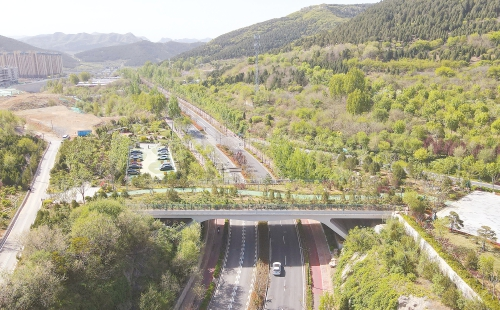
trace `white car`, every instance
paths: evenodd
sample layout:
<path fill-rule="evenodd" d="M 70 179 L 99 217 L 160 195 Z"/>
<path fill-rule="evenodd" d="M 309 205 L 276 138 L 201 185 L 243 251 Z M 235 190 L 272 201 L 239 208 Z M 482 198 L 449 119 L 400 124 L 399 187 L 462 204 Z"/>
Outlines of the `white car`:
<path fill-rule="evenodd" d="M 282 267 L 280 262 L 274 262 L 272 266 L 272 271 L 273 275 L 278 276 L 280 276 L 281 275 Z"/>

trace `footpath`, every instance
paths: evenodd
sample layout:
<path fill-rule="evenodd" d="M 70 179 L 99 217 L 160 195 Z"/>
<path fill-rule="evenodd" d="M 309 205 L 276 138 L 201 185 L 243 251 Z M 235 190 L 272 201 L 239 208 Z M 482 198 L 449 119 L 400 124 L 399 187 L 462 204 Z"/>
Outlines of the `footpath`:
<path fill-rule="evenodd" d="M 207 234 L 205 239 L 206 241 L 202 258 L 201 258 L 199 266 L 202 277 L 201 283 L 206 291 L 213 279 L 213 276 L 222 244 L 222 235 L 224 224 L 224 219 L 207 221 Z M 192 287 L 196 281 L 190 281 L 192 284 L 185 287 L 186 292 L 185 296 L 181 296 L 175 309 L 198 309 L 204 296 L 197 296 L 196 291 Z M 216 232 L 218 227 L 221 232 Z"/>
<path fill-rule="evenodd" d="M 317 309 L 319 304 L 320 296 L 326 291 L 332 292 L 332 273 L 329 263 L 332 257 L 325 237 L 321 223 L 313 220 L 301 220 L 303 224 L 308 244 L 309 257 L 312 279 L 313 286 L 314 308 Z"/>

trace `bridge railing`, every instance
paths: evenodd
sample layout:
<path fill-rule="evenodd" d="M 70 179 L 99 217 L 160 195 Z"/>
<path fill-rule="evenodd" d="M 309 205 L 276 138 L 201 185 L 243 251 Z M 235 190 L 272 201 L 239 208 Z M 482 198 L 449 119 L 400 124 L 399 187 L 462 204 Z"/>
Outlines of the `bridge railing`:
<path fill-rule="evenodd" d="M 134 209 L 145 210 L 209 210 L 289 210 L 334 210 L 343 211 L 347 210 L 356 211 L 393 211 L 402 210 L 406 207 L 404 205 L 386 204 L 303 204 L 192 204 L 170 203 L 148 203 L 146 204 L 128 204 L 128 206 Z"/>

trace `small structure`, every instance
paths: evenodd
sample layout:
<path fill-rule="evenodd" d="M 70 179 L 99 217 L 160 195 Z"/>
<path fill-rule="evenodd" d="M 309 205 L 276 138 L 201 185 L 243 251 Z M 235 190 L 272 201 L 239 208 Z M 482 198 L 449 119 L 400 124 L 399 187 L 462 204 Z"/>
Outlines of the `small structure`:
<path fill-rule="evenodd" d="M 80 130 L 78 131 L 77 132 L 77 136 L 82 137 L 90 135 L 92 132 L 92 130 Z"/>

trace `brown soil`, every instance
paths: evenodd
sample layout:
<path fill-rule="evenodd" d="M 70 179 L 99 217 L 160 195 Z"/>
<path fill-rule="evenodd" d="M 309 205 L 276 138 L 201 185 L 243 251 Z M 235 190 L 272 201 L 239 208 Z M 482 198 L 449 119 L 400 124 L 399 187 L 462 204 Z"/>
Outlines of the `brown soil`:
<path fill-rule="evenodd" d="M 9 110 L 26 120 L 26 126 L 28 130 L 32 130 L 39 133 L 54 134 L 60 137 L 67 134 L 72 137 L 76 136 L 78 130 L 87 130 L 106 121 L 109 118 L 100 118 L 91 114 L 83 114 L 72 111 L 69 107 L 74 106 L 74 99 L 57 94 L 40 93 L 32 94 L 27 93 L 12 97 L 0 98 L 0 110 Z"/>

